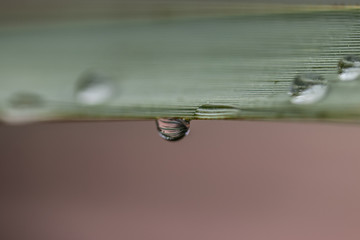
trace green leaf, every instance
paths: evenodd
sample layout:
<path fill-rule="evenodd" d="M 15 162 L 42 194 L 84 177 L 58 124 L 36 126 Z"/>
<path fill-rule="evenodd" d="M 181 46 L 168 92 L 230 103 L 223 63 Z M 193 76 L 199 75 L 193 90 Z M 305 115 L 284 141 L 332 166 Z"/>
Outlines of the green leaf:
<path fill-rule="evenodd" d="M 339 81 L 338 62 L 347 55 L 360 55 L 360 11 L 354 8 L 307 8 L 295 10 L 284 7 L 282 13 L 257 12 L 219 15 L 213 14 L 200 17 L 180 17 L 156 19 L 152 18 L 132 19 L 99 20 L 21 24 L 16 26 L 4 25 L 0 28 L 0 119 L 10 123 L 52 120 L 65 120 L 126 119 L 172 117 L 191 119 L 309 119 L 328 121 L 357 121 L 360 115 L 360 79 L 349 81 Z M 323 98 L 311 104 L 293 104 L 289 92 L 294 78 L 306 74 L 322 75 L 330 89 Z"/>

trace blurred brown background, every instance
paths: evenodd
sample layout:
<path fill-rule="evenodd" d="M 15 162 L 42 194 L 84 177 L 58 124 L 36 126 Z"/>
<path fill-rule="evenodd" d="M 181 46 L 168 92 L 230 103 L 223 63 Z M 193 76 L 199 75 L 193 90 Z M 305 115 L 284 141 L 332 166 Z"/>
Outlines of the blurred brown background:
<path fill-rule="evenodd" d="M 157 135 L 153 121 L 125 121 L 102 123 L 54 123 L 12 127 L 0 126 L 0 239 L 205 239 L 360 239 L 360 161 L 359 144 L 360 126 L 341 125 L 223 121 L 193 121 L 190 135 L 178 143 L 166 142 Z"/>

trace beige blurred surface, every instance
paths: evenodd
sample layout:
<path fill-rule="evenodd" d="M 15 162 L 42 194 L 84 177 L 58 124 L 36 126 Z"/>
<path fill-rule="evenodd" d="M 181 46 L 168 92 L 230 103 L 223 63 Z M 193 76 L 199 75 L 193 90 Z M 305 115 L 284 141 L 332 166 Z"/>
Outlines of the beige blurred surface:
<path fill-rule="evenodd" d="M 137 122 L 94 123 L 62 123 L 12 127 L 0 126 L 0 239 L 211 239 L 360 239 L 360 179 L 359 126 L 227 121 L 192 121 L 190 136 L 177 143 L 166 142 L 157 135 L 153 121 Z"/>

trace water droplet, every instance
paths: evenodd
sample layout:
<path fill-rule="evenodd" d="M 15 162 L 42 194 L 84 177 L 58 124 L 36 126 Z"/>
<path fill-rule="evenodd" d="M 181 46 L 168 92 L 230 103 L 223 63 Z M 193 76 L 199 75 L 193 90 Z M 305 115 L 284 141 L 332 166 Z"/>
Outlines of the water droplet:
<path fill-rule="evenodd" d="M 44 100 L 41 96 L 33 93 L 28 93 L 25 92 L 21 93 L 17 93 L 12 95 L 2 113 L 2 120 L 9 123 L 18 124 L 27 123 L 36 121 L 45 120 L 49 117 L 48 109 Z"/>
<path fill-rule="evenodd" d="M 351 81 L 359 78 L 360 76 L 360 57 L 352 55 L 350 55 L 345 57 L 339 61 L 338 66 L 339 79 L 343 81 Z"/>
<path fill-rule="evenodd" d="M 90 73 L 80 78 L 76 87 L 76 98 L 79 103 L 87 105 L 97 105 L 102 104 L 109 100 L 114 95 L 115 91 L 115 85 L 112 79 L 92 73 Z"/>
<path fill-rule="evenodd" d="M 21 109 L 38 108 L 41 107 L 45 105 L 45 102 L 42 97 L 36 94 L 32 93 L 29 93 L 24 92 L 20 93 L 17 93 L 12 96 L 9 100 L 9 103 L 10 107 L 14 108 Z"/>
<path fill-rule="evenodd" d="M 328 91 L 328 85 L 326 80 L 322 76 L 315 74 L 305 74 L 296 76 L 292 84 L 291 88 L 290 93 L 292 97 L 291 102 L 295 104 L 311 104 L 319 101 L 325 96 Z"/>
<path fill-rule="evenodd" d="M 156 120 L 157 129 L 159 133 L 162 138 L 168 141 L 176 141 L 181 139 L 185 136 L 188 135 L 190 126 L 190 121 L 184 119 L 168 118 L 162 118 Z"/>
<path fill-rule="evenodd" d="M 195 115 L 197 118 L 202 119 L 216 119 L 233 118 L 237 116 L 239 114 L 240 110 L 234 107 L 230 106 L 220 105 L 215 105 L 208 104 L 200 106 L 197 110 L 196 109 Z"/>

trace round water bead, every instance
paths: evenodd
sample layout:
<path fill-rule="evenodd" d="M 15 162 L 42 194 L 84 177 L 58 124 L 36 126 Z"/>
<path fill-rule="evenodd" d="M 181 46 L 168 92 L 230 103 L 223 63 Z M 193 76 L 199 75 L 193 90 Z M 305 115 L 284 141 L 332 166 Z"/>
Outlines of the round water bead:
<path fill-rule="evenodd" d="M 45 101 L 44 100 L 40 95 L 33 93 L 24 92 L 20 92 L 13 95 L 9 100 L 9 106 L 13 108 L 19 109 L 23 109 L 36 108 L 41 107 L 45 105 Z"/>
<path fill-rule="evenodd" d="M 350 81 L 354 80 L 359 79 L 360 75 L 360 57 L 353 55 L 349 55 L 340 60 L 338 64 L 338 69 L 339 79 L 343 81 Z"/>
<path fill-rule="evenodd" d="M 102 104 L 109 100 L 115 93 L 115 85 L 113 80 L 109 78 L 92 73 L 85 75 L 78 80 L 75 92 L 76 100 L 80 103 L 86 105 L 97 105 Z"/>
<path fill-rule="evenodd" d="M 292 97 L 291 102 L 295 104 L 311 104 L 319 101 L 325 96 L 328 91 L 328 84 L 326 80 L 320 75 L 316 74 L 302 74 L 304 75 L 299 75 L 295 77 L 291 87 L 290 93 Z"/>

